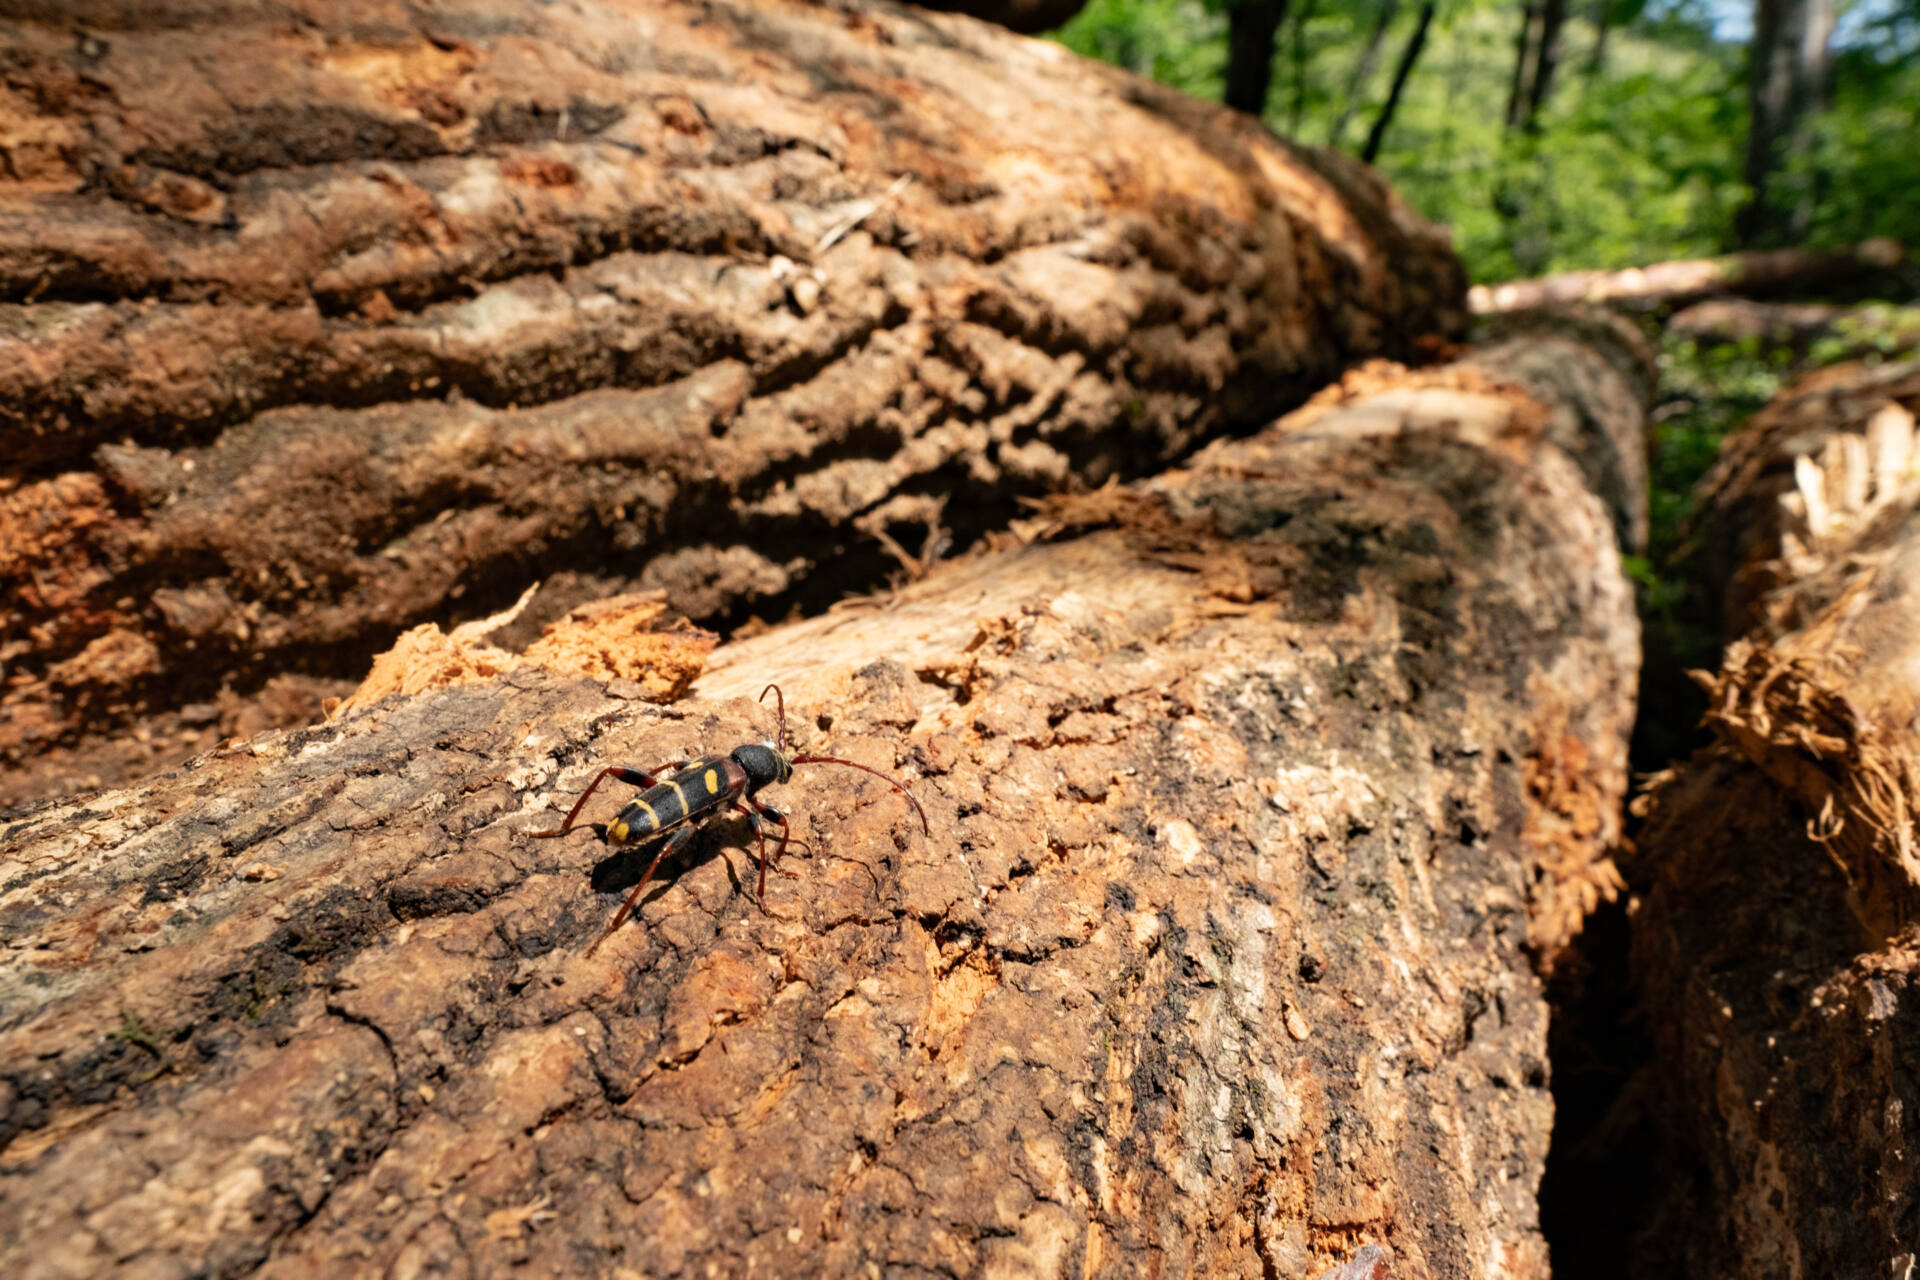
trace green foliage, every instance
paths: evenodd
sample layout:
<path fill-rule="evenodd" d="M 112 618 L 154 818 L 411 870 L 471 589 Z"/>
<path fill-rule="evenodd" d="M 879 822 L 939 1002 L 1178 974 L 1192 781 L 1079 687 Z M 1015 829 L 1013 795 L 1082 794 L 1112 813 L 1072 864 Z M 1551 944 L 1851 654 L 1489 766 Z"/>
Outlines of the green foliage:
<path fill-rule="evenodd" d="M 1554 87 L 1534 132 L 1505 126 L 1519 11 L 1515 0 L 1445 0 L 1377 161 L 1410 205 L 1450 225 L 1473 279 L 1495 280 L 1583 267 L 1612 267 L 1720 252 L 1728 246 L 1733 216 L 1748 194 L 1741 179 L 1746 130 L 1745 47 L 1716 38 L 1707 0 L 1577 0 L 1562 34 Z M 1812 196 L 1814 242 L 1841 243 L 1881 234 L 1920 244 L 1920 50 L 1920 10 L 1909 0 L 1867 0 L 1839 49 L 1833 108 L 1822 117 L 1813 158 L 1785 183 Z M 1394 65 L 1417 20 L 1418 0 L 1400 0 L 1369 77 L 1354 84 L 1384 0 L 1294 0 L 1278 41 L 1267 123 L 1305 142 L 1325 144 L 1344 117 L 1338 145 L 1357 153 L 1388 92 Z M 1075 49 L 1203 96 L 1218 97 L 1226 49 L 1225 0 L 1096 0 L 1056 37 Z M 1594 23 L 1604 7 L 1608 29 Z"/>
<path fill-rule="evenodd" d="M 1920 55 L 1894 60 L 1877 58 L 1867 49 L 1846 50 L 1837 61 L 1833 105 L 1820 121 L 1818 140 L 1810 161 L 1785 175 L 1793 190 L 1810 194 L 1814 203 L 1811 236 L 1815 243 L 1842 243 L 1874 236 L 1891 236 L 1909 245 L 1920 245 L 1920 201 L 1914 193 L 1920 182 Z"/>
<path fill-rule="evenodd" d="M 1857 308 L 1840 317 L 1829 334 L 1811 343 L 1808 361 L 1815 365 L 1825 365 L 1848 359 L 1881 359 L 1910 358 L 1920 344 L 1920 307 L 1901 306 L 1885 303 L 1872 303 Z"/>
<path fill-rule="evenodd" d="M 1790 349 L 1764 346 L 1756 340 L 1703 346 L 1688 340 L 1665 339 L 1661 346 L 1663 398 L 1650 432 L 1650 535 L 1647 556 L 1623 562 L 1636 587 L 1645 651 L 1641 695 L 1646 712 L 1636 724 L 1632 753 L 1637 768 L 1653 769 L 1686 755 L 1700 741 L 1696 727 L 1705 699 L 1684 673 L 1690 669 L 1711 669 L 1719 665 L 1720 601 L 1706 597 L 1690 543 L 1697 485 L 1717 457 L 1722 440 L 1774 396 L 1796 370 Z"/>
<path fill-rule="evenodd" d="M 1137 73 L 1196 96 L 1218 100 L 1221 96 L 1226 49 L 1226 23 L 1223 12 L 1194 0 L 1091 0 L 1078 16 L 1054 35 L 1056 39 L 1078 53 Z"/>
<path fill-rule="evenodd" d="M 1661 356 L 1665 410 L 1652 428 L 1650 461 L 1651 517 L 1650 556 L 1656 566 L 1668 566 L 1684 552 L 1683 539 L 1692 510 L 1693 488 L 1712 463 L 1726 434 L 1764 406 L 1794 373 L 1792 352 L 1784 348 L 1765 348 L 1755 339 L 1702 347 L 1689 339 L 1664 341 Z"/>
<path fill-rule="evenodd" d="M 1475 280 L 1497 280 L 1582 267 L 1611 267 L 1718 251 L 1745 190 L 1738 181 L 1738 154 L 1728 141 L 1744 130 L 1744 109 L 1733 85 L 1737 60 L 1679 53 L 1650 40 L 1615 36 L 1608 76 L 1572 78 L 1550 101 L 1538 134 L 1504 128 L 1506 84 L 1492 75 L 1497 60 L 1512 56 L 1504 11 L 1483 10 L 1455 21 L 1432 51 L 1439 64 L 1414 80 L 1378 162 L 1413 207 L 1452 223 L 1457 246 Z M 1592 29 L 1573 23 L 1563 46 L 1571 51 L 1593 44 Z"/>

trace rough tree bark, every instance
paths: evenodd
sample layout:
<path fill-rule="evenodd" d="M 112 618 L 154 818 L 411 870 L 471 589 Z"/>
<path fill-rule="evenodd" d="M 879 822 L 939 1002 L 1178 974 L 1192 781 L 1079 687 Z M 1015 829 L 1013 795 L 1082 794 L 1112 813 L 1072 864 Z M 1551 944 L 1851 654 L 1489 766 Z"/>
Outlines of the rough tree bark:
<path fill-rule="evenodd" d="M 1787 393 L 1728 446 L 1731 464 L 1711 479 L 1715 513 L 1745 526 L 1729 538 L 1746 548 L 1741 631 L 1707 685 L 1717 745 L 1662 778 L 1651 794 L 1638 859 L 1650 887 L 1634 923 L 1635 966 L 1656 1055 L 1647 1091 L 1674 1146 L 1664 1210 L 1644 1249 L 1642 1275 L 1905 1275 L 1920 1237 L 1920 1089 L 1912 1065 L 1920 1056 L 1920 859 L 1914 820 L 1920 806 L 1920 469 L 1913 414 L 1920 405 L 1920 364 L 1893 371 L 1854 365 Z"/>
<path fill-rule="evenodd" d="M 1679 305 L 1708 297 L 1726 295 L 1762 297 L 1811 291 L 1827 294 L 1866 287 L 1904 296 L 1912 289 L 1895 275 L 1907 260 L 1903 248 L 1893 240 L 1875 239 L 1843 251 L 1792 249 L 1742 252 L 1709 259 L 1674 261 L 1615 271 L 1583 271 L 1471 288 L 1468 305 L 1478 315 L 1556 305 L 1605 303 L 1650 309 Z"/>
<path fill-rule="evenodd" d="M 1216 445 L 1154 484 L 1055 500 L 1023 527 L 1031 542 L 950 564 L 899 592 L 719 649 L 687 703 L 635 702 L 634 688 L 518 669 L 229 748 L 127 791 L 38 811 L 0 832 L 0 1116 L 0 1270 L 27 1280 L 100 1272 L 279 1276 L 422 1271 L 637 1274 L 1315 1275 L 1330 1262 L 1403 1277 L 1546 1276 L 1532 1197 L 1547 1147 L 1546 1011 L 1536 970 L 1610 891 L 1638 644 L 1607 510 L 1549 434 L 1579 407 L 1530 399 L 1521 346 L 1422 374 L 1372 367 L 1249 442 Z M 773 792 L 811 848 L 787 854 L 755 907 L 750 834 L 733 821 L 714 826 L 591 960 L 583 951 L 638 868 L 583 829 L 565 840 L 532 841 L 604 763 L 652 764 L 767 736 L 772 712 L 751 699 L 780 680 L 796 738 L 905 775 L 932 820 L 925 838 L 900 797 L 874 778 L 821 765 Z M 1631 378 L 1598 389 L 1630 404 Z"/>
<path fill-rule="evenodd" d="M 916 550 L 943 526 L 962 544 L 1067 479 L 1146 474 L 1220 429 L 1254 427 L 1359 358 L 1462 327 L 1464 279 L 1442 233 L 1407 213 L 1375 177 L 1340 156 L 1290 148 L 1251 121 L 974 21 L 856 0 L 836 5 L 475 0 L 456 6 L 174 0 L 138 6 L 83 4 L 4 22 L 7 148 L 0 194 L 0 589 L 5 592 L 0 758 L 21 759 L 79 732 L 189 703 L 230 731 L 220 695 L 280 675 L 344 678 L 412 623 L 498 608 L 536 578 L 572 576 L 572 589 L 533 607 L 548 619 L 587 595 L 661 587 L 686 614 L 740 621 L 875 585 L 894 564 L 882 535 Z"/>
<path fill-rule="evenodd" d="M 1766 347 L 1787 347 L 1803 350 L 1815 340 L 1830 334 L 1836 321 L 1848 313 L 1847 307 L 1823 303 L 1771 303 L 1732 298 L 1697 302 L 1673 314 L 1662 327 L 1666 335 L 1689 340 L 1706 347 L 1751 342 Z"/>

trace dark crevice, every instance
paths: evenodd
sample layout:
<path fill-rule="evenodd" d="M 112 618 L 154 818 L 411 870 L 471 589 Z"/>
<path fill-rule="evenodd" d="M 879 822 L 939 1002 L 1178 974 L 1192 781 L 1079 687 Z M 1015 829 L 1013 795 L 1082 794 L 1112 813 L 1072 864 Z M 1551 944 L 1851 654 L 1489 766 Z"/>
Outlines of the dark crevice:
<path fill-rule="evenodd" d="M 1629 919 L 1624 900 L 1597 910 L 1548 984 L 1551 1017 L 1549 1032 L 1554 1118 L 1551 1145 L 1539 1192 L 1540 1220 L 1557 1280 L 1614 1280 L 1631 1273 L 1636 1237 L 1651 1223 L 1661 1189 L 1659 1137 L 1638 1085 L 1652 1060 L 1652 1043 L 1639 1024 L 1628 967 Z"/>

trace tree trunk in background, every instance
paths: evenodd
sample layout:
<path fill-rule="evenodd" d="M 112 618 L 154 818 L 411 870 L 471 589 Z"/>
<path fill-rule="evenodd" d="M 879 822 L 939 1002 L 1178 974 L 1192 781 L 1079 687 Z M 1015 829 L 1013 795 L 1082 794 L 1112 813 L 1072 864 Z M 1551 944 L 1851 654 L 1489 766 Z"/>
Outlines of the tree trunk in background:
<path fill-rule="evenodd" d="M 1506 120 L 1508 130 L 1521 130 L 1530 134 L 1538 132 L 1538 117 L 1550 92 L 1552 80 L 1559 60 L 1559 43 L 1566 16 L 1566 0 L 1528 0 L 1522 10 L 1522 24 L 1516 41 L 1514 70 L 1511 78 Z"/>
<path fill-rule="evenodd" d="M 1645 310 L 1678 305 L 1717 295 L 1763 297 L 1813 292 L 1829 295 L 1902 296 L 1912 294 L 1912 281 L 1903 278 L 1908 259 L 1902 246 L 1892 240 L 1874 239 L 1844 250 L 1789 249 L 1735 253 L 1715 258 L 1673 261 L 1614 271 L 1583 270 L 1492 285 L 1473 286 L 1468 303 L 1475 314 L 1482 315 L 1580 303 L 1621 305 Z"/>
<path fill-rule="evenodd" d="M 1671 1146 L 1664 1213 L 1646 1240 L 1640 1275 L 1899 1276 L 1911 1269 L 1920 1228 L 1920 1090 L 1913 1068 L 1920 1054 L 1920 854 L 1914 835 L 1920 806 L 1920 596 L 1920 366 L 1836 366 L 1787 391 L 1726 445 L 1725 463 L 1705 484 L 1712 542 L 1741 551 L 1733 574 L 1742 604 L 1722 668 L 1709 682 L 1709 723 L 1720 743 L 1658 780 L 1636 857 L 1650 887 L 1635 918 L 1635 962 L 1645 1023 L 1658 1049 L 1642 1090 Z"/>
<path fill-rule="evenodd" d="M 1417 24 L 1396 67 L 1389 94 L 1369 133 L 1362 155 L 1363 163 L 1374 164 L 1390 126 L 1406 84 L 1423 49 L 1436 8 L 1435 0 L 1427 0 L 1422 6 Z"/>
<path fill-rule="evenodd" d="M 1529 79 L 1544 0 L 1523 0 L 1520 13 L 1521 21 L 1515 42 L 1514 64 L 1509 87 L 1509 96 L 1505 119 L 1507 130 L 1518 128 L 1524 118 Z"/>
<path fill-rule="evenodd" d="M 1294 138 L 1299 136 L 1304 113 L 1308 61 L 1306 43 L 1307 28 L 1317 12 L 1318 0 L 1307 0 L 1297 9 L 1290 9 L 1292 77 L 1288 135 Z"/>
<path fill-rule="evenodd" d="M 1539 145 L 1537 117 L 1557 55 L 1557 42 L 1566 0 L 1526 0 L 1518 33 L 1500 158 L 1491 203 L 1502 227 L 1515 268 L 1520 273 L 1544 272 L 1553 255 L 1549 229 L 1555 195 L 1547 168 L 1549 159 Z"/>
<path fill-rule="evenodd" d="M 1327 143 L 1328 147 L 1339 147 L 1343 141 L 1346 129 L 1359 104 L 1374 73 L 1386 33 L 1399 8 L 1399 0 L 1380 0 L 1375 23 L 1363 52 L 1348 80 L 1345 96 L 1340 112 L 1329 131 Z"/>
<path fill-rule="evenodd" d="M 1566 16 L 1567 0 L 1542 0 L 1540 7 L 1540 30 L 1529 81 L 1523 127 L 1535 133 L 1539 128 L 1539 117 L 1549 95 L 1559 59 L 1560 39 Z"/>
<path fill-rule="evenodd" d="M 1609 36 L 1611 32 L 1614 0 L 1592 0 L 1589 19 L 1594 29 L 1594 37 L 1586 63 L 1586 71 L 1589 78 L 1598 79 L 1603 75 L 1606 67 Z"/>
<path fill-rule="evenodd" d="M 925 0 L 924 7 L 949 12 L 964 13 L 1024 34 L 1036 34 L 1062 26 L 1078 14 L 1085 6 L 1087 0 Z"/>
<path fill-rule="evenodd" d="M 1273 58 L 1278 30 L 1287 13 L 1288 0 L 1228 0 L 1228 60 L 1225 76 L 1223 99 L 1226 105 L 1256 118 L 1263 116 L 1271 83 Z"/>
<path fill-rule="evenodd" d="M 1755 0 L 1748 68 L 1750 128 L 1743 176 L 1752 194 L 1735 219 L 1735 239 L 1744 248 L 1797 242 L 1805 237 L 1811 219 L 1811 201 L 1803 194 L 1790 200 L 1777 186 L 1781 172 L 1812 153 L 1818 116 L 1824 110 L 1831 74 L 1829 47 L 1835 20 L 1835 0 Z"/>
<path fill-rule="evenodd" d="M 1639 644 L 1614 528 L 1556 433 L 1637 411 L 1632 372 L 1553 382 L 1565 336 L 1515 337 L 1462 365 L 1419 372 L 1371 365 L 1253 440 L 1216 444 L 1153 485 L 1060 498 L 1023 526 L 1030 543 L 943 566 L 907 590 L 720 649 L 689 703 L 649 707 L 622 688 L 525 669 L 379 705 L 321 729 L 272 734 L 84 806 L 47 807 L 0 831 L 1 1272 L 25 1280 L 125 1271 L 275 1276 L 458 1269 L 466 1274 L 725 1274 L 1314 1275 L 1370 1240 L 1391 1247 L 1396 1275 L 1546 1277 L 1533 1200 L 1551 1119 L 1539 961 L 1556 956 L 1612 878 Z M 592 959 L 587 946 L 635 868 L 591 834 L 534 841 L 606 763 L 642 766 L 766 737 L 772 712 L 751 699 L 780 680 L 797 741 L 905 775 L 932 822 L 924 836 L 901 797 L 871 777 L 820 766 L 771 791 L 811 848 L 788 853 L 755 907 L 750 835 L 733 820 L 712 827 Z"/>
<path fill-rule="evenodd" d="M 394 3 L 216 8 L 179 3 L 66 7 L 59 21 L 10 28 L 11 83 L 42 106 L 40 144 L 15 151 L 0 197 L 0 652 L 0 806 L 133 775 L 264 723 L 301 721 L 403 629 L 426 619 L 489 613 L 545 578 L 535 622 L 599 594 L 661 588 L 684 614 L 733 622 L 824 605 L 901 568 L 887 546 L 964 545 L 1019 512 L 1019 498 L 1158 468 L 1219 430 L 1252 427 L 1360 358 L 1462 328 L 1464 279 L 1444 233 L 1408 213 L 1376 177 L 1340 155 L 1289 147 L 1246 118 L 971 20 L 889 7 L 608 2 L 557 9 L 520 0 L 481 0 L 444 10 Z M 113 31 L 75 57 L 74 27 L 95 21 Z"/>

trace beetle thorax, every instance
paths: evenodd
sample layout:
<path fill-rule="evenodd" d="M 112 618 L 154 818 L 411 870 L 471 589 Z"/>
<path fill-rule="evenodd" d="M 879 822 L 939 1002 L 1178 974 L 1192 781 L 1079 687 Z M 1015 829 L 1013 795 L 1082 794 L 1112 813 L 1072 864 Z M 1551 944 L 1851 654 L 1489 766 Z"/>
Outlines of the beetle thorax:
<path fill-rule="evenodd" d="M 769 744 L 750 744 L 735 749 L 729 757 L 744 770 L 749 780 L 747 790 L 748 794 L 755 793 L 764 786 L 785 782 L 791 775 L 791 761 Z"/>

